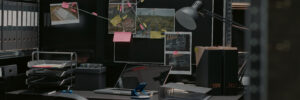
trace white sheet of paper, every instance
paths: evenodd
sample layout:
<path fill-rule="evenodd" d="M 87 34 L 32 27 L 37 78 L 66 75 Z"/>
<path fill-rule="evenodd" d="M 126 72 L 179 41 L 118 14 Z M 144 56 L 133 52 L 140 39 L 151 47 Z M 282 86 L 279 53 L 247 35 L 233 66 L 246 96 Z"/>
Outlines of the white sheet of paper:
<path fill-rule="evenodd" d="M 31 26 L 34 26 L 34 19 L 35 15 L 34 17 L 34 12 L 31 12 Z"/>
<path fill-rule="evenodd" d="M 10 9 L 8 12 L 8 25 L 7 23 L 8 26 L 12 26 L 12 11 Z"/>
<path fill-rule="evenodd" d="M 26 19 L 27 17 L 27 22 L 26 26 L 30 26 L 31 22 L 30 24 L 31 20 L 30 22 L 31 17 L 30 19 L 31 14 L 30 13 L 32 12 L 26 12 L 27 14 L 25 15 L 27 15 Z"/>
<path fill-rule="evenodd" d="M 0 26 L 2 26 L 2 10 L 0 10 Z"/>
<path fill-rule="evenodd" d="M 33 26 L 38 26 L 38 14 L 39 13 L 35 12 L 35 25 Z"/>
<path fill-rule="evenodd" d="M 22 11 L 18 11 L 18 25 L 16 26 L 22 26 Z"/>
<path fill-rule="evenodd" d="M 3 14 L 4 16 L 2 17 L 4 17 L 3 19 L 4 23 L 3 21 L 3 26 L 7 26 L 7 10 L 4 10 Z"/>
<path fill-rule="evenodd" d="M 17 26 L 17 11 L 12 11 L 13 15 L 12 22 L 12 26 Z"/>
<path fill-rule="evenodd" d="M 22 26 L 26 26 L 27 25 L 26 22 L 27 18 L 26 17 L 26 11 L 23 11 L 22 18 L 23 16 Z"/>

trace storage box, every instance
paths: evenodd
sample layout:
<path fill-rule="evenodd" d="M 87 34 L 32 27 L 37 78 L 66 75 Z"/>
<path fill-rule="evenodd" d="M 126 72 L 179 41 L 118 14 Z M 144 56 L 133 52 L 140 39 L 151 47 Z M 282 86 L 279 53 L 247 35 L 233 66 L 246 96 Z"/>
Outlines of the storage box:
<path fill-rule="evenodd" d="M 102 89 L 106 87 L 106 76 L 105 71 L 106 73 L 106 67 L 105 67 L 101 64 L 81 64 L 81 66 L 76 68 L 75 73 L 76 77 L 75 82 L 75 90 L 91 90 Z"/>

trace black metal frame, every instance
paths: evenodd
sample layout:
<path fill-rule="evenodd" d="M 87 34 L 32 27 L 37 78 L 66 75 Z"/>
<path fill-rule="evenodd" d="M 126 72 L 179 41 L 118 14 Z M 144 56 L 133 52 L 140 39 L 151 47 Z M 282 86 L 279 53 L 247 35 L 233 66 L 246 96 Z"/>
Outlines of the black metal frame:
<path fill-rule="evenodd" d="M 225 25 L 224 29 L 225 31 L 224 30 L 225 34 L 222 36 L 224 37 L 223 40 L 224 38 L 223 46 L 226 46 L 231 47 L 232 43 L 232 17 L 233 19 L 232 14 L 232 0 L 225 0 L 224 3 L 224 7 L 225 13 L 224 11 L 225 17 L 225 18 L 231 20 L 228 22 L 223 24 Z"/>
<path fill-rule="evenodd" d="M 249 87 L 247 87 L 247 93 L 246 100 L 267 100 L 267 80 L 268 58 L 267 60 L 268 55 L 267 51 L 268 31 L 268 10 L 267 12 L 268 4 L 268 0 L 251 0 L 251 6 L 248 12 L 247 13 L 246 23 L 250 30 L 246 32 L 246 43 L 245 45 L 250 55 L 249 65 L 250 83 Z"/>

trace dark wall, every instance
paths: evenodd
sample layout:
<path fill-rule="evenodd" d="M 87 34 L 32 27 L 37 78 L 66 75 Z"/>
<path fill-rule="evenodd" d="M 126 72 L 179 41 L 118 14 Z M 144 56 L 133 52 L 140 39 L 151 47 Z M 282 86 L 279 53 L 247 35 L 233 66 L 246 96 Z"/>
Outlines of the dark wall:
<path fill-rule="evenodd" d="M 244 45 L 245 43 L 244 39 L 246 32 L 245 34 L 245 30 L 234 28 L 232 28 L 232 45 L 233 47 L 237 47 L 239 51 L 245 51 Z M 240 24 L 245 25 L 245 10 L 233 10 L 233 21 L 234 21 Z"/>
<path fill-rule="evenodd" d="M 116 81 L 118 77 L 118 73 L 122 70 L 123 64 L 113 64 L 114 52 L 114 45 L 112 41 L 113 35 L 107 34 L 108 28 L 108 22 L 90 15 L 80 12 L 80 24 L 71 24 L 63 25 L 51 26 L 50 22 L 49 5 L 51 3 L 60 3 L 64 1 L 60 0 L 41 0 L 40 33 L 40 49 L 46 51 L 76 51 L 79 53 L 79 57 L 83 57 L 87 56 L 90 57 L 89 62 L 104 63 L 108 68 L 107 76 L 109 76 L 108 81 L 106 85 L 111 87 Z M 163 40 L 137 39 L 133 39 L 130 44 L 119 44 L 118 48 L 120 55 L 126 57 L 125 61 L 140 62 L 163 62 L 164 54 L 163 48 L 164 44 Z M 209 15 L 200 16 L 200 20 L 198 20 L 198 28 L 194 31 L 192 31 L 193 35 L 193 46 L 211 46 L 211 26 L 212 21 Z M 182 7 L 189 6 L 193 4 L 194 0 L 145 0 L 144 3 L 138 5 L 138 7 L 142 8 L 173 8 L 177 10 Z M 78 2 L 79 8 L 86 10 L 90 12 L 96 12 L 100 15 L 106 17 L 108 16 L 108 0 L 63 0 L 66 1 L 73 1 Z M 219 21 L 216 21 L 214 31 L 215 36 L 214 39 L 215 45 L 221 45 L 223 29 L 223 23 Z M 223 7 L 223 0 L 215 0 L 215 9 L 218 14 L 222 15 Z M 211 0 L 204 0 L 204 8 L 212 11 L 211 4 Z M 190 31 L 181 27 L 176 21 L 176 31 Z M 194 54 L 192 54 L 193 60 L 194 62 Z"/>
<path fill-rule="evenodd" d="M 41 13 L 41 21 L 40 25 L 43 27 L 41 27 L 40 38 L 40 46 L 41 50 L 52 51 L 76 51 L 81 55 L 92 57 L 90 58 L 95 61 L 96 59 L 99 60 L 104 59 L 98 57 L 105 57 L 103 56 L 103 52 L 104 44 L 103 46 L 104 37 L 102 34 L 106 33 L 106 21 L 104 21 L 95 17 L 82 12 L 80 12 L 80 23 L 76 24 L 72 24 L 60 25 L 51 26 L 50 19 L 49 9 L 49 4 L 52 3 L 60 3 L 63 1 L 57 0 L 41 0 L 41 9 L 40 7 Z M 104 0 L 68 0 L 78 2 L 79 8 L 85 10 L 92 12 L 96 12 L 100 15 L 104 15 L 108 12 L 104 9 L 107 9 L 105 4 L 104 6 L 102 5 L 106 3 L 104 1 Z"/>
<path fill-rule="evenodd" d="M 133 42 L 129 44 L 120 43 L 116 44 L 116 60 L 120 61 L 141 62 L 158 62 L 163 63 L 164 61 L 164 39 L 133 39 Z M 193 38 L 193 47 L 197 45 L 208 46 L 210 45 L 211 37 L 211 24 L 211 20 L 210 16 L 203 16 L 199 18 L 198 23 L 198 27 L 195 31 L 191 31 L 184 28 L 179 24 L 178 24 L 176 20 L 175 26 L 175 30 L 177 31 L 188 32 L 192 32 Z M 173 9 L 177 10 L 183 7 L 190 6 L 193 4 L 194 0 L 147 0 L 143 3 L 138 4 L 138 8 L 164 8 Z M 204 0 L 204 4 L 203 8 L 210 10 L 212 10 L 212 1 L 210 0 Z"/>
<path fill-rule="evenodd" d="M 96 19 L 96 17 L 88 15 L 84 13 L 80 12 L 80 24 L 72 24 L 52 26 L 50 25 L 49 8 L 49 3 L 61 2 L 63 1 L 51 0 L 41 0 L 41 26 L 40 45 L 41 50 L 56 51 L 81 51 L 78 53 L 85 53 L 90 55 L 92 61 L 104 63 L 107 62 L 113 62 L 113 56 L 114 58 L 113 50 L 114 45 L 112 42 L 112 35 L 107 34 L 107 21 L 100 19 Z M 123 56 L 127 57 L 125 61 L 152 62 L 163 62 L 163 44 L 164 44 L 163 40 L 137 39 L 133 39 L 133 42 L 130 44 L 120 44 L 117 52 Z M 201 17 L 198 21 L 198 27 L 193 33 L 193 46 L 199 45 L 206 46 L 210 46 L 211 42 L 211 21 L 210 16 L 205 15 Z M 143 8 L 173 8 L 177 10 L 182 7 L 189 6 L 193 4 L 194 0 L 145 0 L 145 2 L 138 5 L 138 7 Z M 98 14 L 106 17 L 108 12 L 108 0 L 78 0 L 79 7 L 88 11 L 93 12 L 93 11 L 98 12 Z M 222 23 L 218 21 L 219 25 L 215 30 L 215 39 L 216 45 L 222 45 L 217 41 L 221 41 L 222 37 Z M 211 10 L 211 0 L 204 0 L 204 8 L 210 10 Z M 176 31 L 190 31 L 183 28 L 176 21 Z M 222 6 L 216 6 L 216 12 L 219 13 L 223 10 Z M 215 3 L 219 5 L 223 3 L 222 0 L 215 0 Z M 68 0 L 71 1 L 77 1 L 75 0 Z"/>

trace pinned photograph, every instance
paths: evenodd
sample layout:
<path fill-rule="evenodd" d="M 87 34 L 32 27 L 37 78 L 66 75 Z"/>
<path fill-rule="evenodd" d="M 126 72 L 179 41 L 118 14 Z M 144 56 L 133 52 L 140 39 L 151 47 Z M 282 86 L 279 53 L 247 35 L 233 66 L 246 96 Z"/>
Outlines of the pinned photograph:
<path fill-rule="evenodd" d="M 165 48 L 166 46 L 166 51 L 190 51 L 191 47 L 190 46 L 191 40 L 192 36 L 191 38 L 191 33 L 187 32 L 166 32 L 166 43 Z"/>
<path fill-rule="evenodd" d="M 77 2 L 65 2 L 61 3 L 55 4 L 50 4 L 51 23 L 51 25 L 55 25 L 66 24 L 78 23 L 80 22 L 79 19 L 78 6 Z"/>
<path fill-rule="evenodd" d="M 191 53 L 192 41 L 192 33 L 190 32 L 165 32 L 165 65 L 173 65 L 173 68 L 170 74 L 176 74 L 187 75 L 191 75 L 192 71 L 192 66 L 191 68 L 192 61 L 191 63 L 192 55 L 191 57 L 192 51 Z"/>
<path fill-rule="evenodd" d="M 136 34 L 134 34 L 134 38 L 144 38 L 157 39 L 161 39 L 164 37 L 163 33 L 166 32 L 171 32 L 175 31 L 175 11 L 174 9 L 170 9 L 152 8 L 137 8 L 137 13 L 136 11 L 137 16 L 136 27 Z"/>
<path fill-rule="evenodd" d="M 136 4 L 134 3 L 110 3 L 109 6 L 108 17 L 110 20 L 108 24 L 108 33 L 110 34 L 114 34 L 114 32 L 130 32 L 134 34 L 136 33 L 135 30 L 136 24 L 135 26 L 136 18 Z"/>
<path fill-rule="evenodd" d="M 193 72 L 190 71 L 192 71 L 191 66 L 191 55 L 189 54 L 167 54 L 166 57 L 166 65 L 172 65 L 173 67 L 170 73 L 171 74 L 182 74 L 189 75 Z"/>

